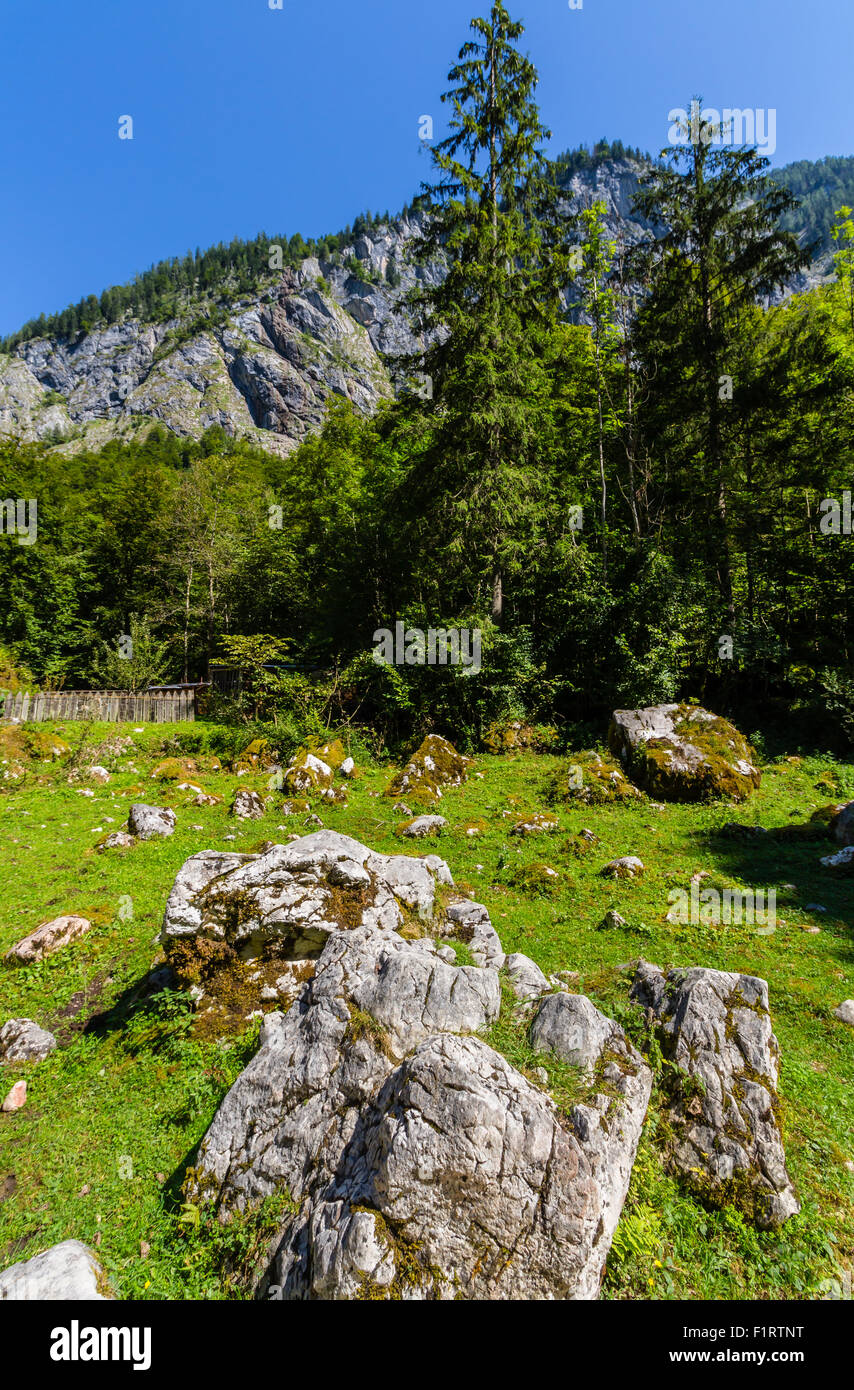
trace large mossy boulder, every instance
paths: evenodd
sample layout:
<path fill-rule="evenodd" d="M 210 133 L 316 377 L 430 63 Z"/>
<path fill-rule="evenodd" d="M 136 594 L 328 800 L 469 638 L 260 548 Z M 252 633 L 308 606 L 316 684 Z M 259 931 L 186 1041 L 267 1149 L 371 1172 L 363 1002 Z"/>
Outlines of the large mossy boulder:
<path fill-rule="evenodd" d="M 404 768 L 395 776 L 383 795 L 396 798 L 403 796 L 423 804 L 430 804 L 442 798 L 443 788 L 462 785 L 467 779 L 472 760 L 457 752 L 451 743 L 440 735 L 432 734 L 426 736 L 421 745 L 411 757 Z"/>
<path fill-rule="evenodd" d="M 614 711 L 608 734 L 608 746 L 635 782 L 653 797 L 675 801 L 699 801 L 723 798 L 742 802 L 760 785 L 761 777 L 754 752 L 747 740 L 731 723 L 699 706 L 669 704 L 640 709 Z"/>

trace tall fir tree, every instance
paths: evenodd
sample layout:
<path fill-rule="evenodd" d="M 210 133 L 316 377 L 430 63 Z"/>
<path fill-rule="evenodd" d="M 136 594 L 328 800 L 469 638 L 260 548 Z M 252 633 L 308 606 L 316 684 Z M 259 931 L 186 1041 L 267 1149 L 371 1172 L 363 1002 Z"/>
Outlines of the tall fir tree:
<path fill-rule="evenodd" d="M 422 329 L 433 336 L 419 364 L 431 380 L 432 447 L 420 455 L 411 480 L 425 550 L 441 550 L 447 559 L 446 584 L 461 603 L 487 605 L 495 623 L 502 620 L 507 582 L 531 537 L 541 479 L 536 462 L 550 395 L 543 346 L 560 316 L 568 265 L 567 224 L 558 214 L 558 190 L 542 147 L 550 133 L 543 127 L 534 98 L 538 78 L 535 67 L 517 48 L 524 29 L 497 0 L 488 17 L 472 20 L 473 38 L 463 46 L 448 79 L 454 85 L 441 99 L 451 106 L 450 133 L 432 149 L 439 180 L 425 187 L 431 206 L 419 247 L 424 256 L 444 254 L 449 270 L 442 283 L 415 294 Z"/>
<path fill-rule="evenodd" d="M 695 497 L 702 495 L 701 522 L 706 532 L 706 552 L 715 573 L 723 613 L 729 624 L 735 620 L 729 517 L 728 411 L 736 386 L 732 379 L 740 319 L 759 299 L 784 285 L 810 261 L 810 248 L 800 248 L 794 234 L 780 229 L 780 219 L 798 205 L 792 195 L 767 177 L 769 162 L 754 149 L 731 145 L 730 132 L 705 120 L 701 101 L 694 100 L 679 143 L 661 152 L 662 162 L 650 169 L 635 200 L 635 208 L 663 231 L 640 256 L 649 291 L 637 320 L 636 338 L 640 358 L 654 368 L 657 398 L 669 423 L 681 418 L 685 426 L 684 487 Z"/>

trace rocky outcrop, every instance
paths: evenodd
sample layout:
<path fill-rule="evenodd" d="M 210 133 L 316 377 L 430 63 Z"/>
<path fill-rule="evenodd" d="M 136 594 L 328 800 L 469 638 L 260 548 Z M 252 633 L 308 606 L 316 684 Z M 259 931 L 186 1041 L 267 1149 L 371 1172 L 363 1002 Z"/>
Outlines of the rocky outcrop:
<path fill-rule="evenodd" d="M 20 941 L 7 952 L 4 959 L 8 965 L 27 965 L 39 961 L 88 932 L 92 922 L 80 916 L 70 914 L 61 916 L 43 924 L 28 936 Z"/>
<path fill-rule="evenodd" d="M 95 448 L 115 437 L 130 437 L 157 421 L 180 435 L 198 438 L 213 425 L 284 455 L 321 426 L 331 402 L 345 400 L 368 412 L 407 381 L 396 364 L 421 346 L 405 298 L 418 285 L 439 283 L 445 271 L 442 259 L 420 264 L 413 253 L 413 239 L 421 225 L 421 213 L 392 220 L 355 239 L 332 262 L 306 258 L 299 267 L 265 277 L 251 294 L 211 297 L 199 292 L 178 319 L 155 324 L 131 319 L 66 340 L 43 338 L 22 343 L 11 356 L 0 354 L 0 435 L 59 443 L 63 449 Z M 564 209 L 568 214 L 597 200 L 605 204 L 605 237 L 635 244 L 651 227 L 630 206 L 644 166 L 632 159 L 618 159 L 575 172 L 564 181 Z M 810 270 L 797 276 L 792 287 L 801 292 L 834 270 L 828 252 Z M 565 295 L 571 318 L 582 321 L 577 282 L 571 280 Z"/>
<path fill-rule="evenodd" d="M 590 1117 L 581 1108 L 567 1123 L 547 1097 L 475 1034 L 497 1016 L 500 999 L 497 971 L 446 964 L 430 942 L 385 938 L 363 927 L 330 937 L 313 978 L 289 1013 L 266 1019 L 259 1052 L 225 1099 L 201 1147 L 190 1191 L 198 1198 L 215 1197 L 223 1213 L 285 1188 L 300 1208 L 286 1220 L 262 1289 L 288 1299 L 404 1299 L 594 1298 L 622 1201 L 603 1128 L 598 1123 L 587 1147 L 573 1126 L 586 1131 Z"/>
<path fill-rule="evenodd" d="M 283 845 L 272 845 L 262 853 L 241 854 L 206 851 L 190 858 L 178 873 L 167 903 L 161 937 L 168 960 L 180 981 L 192 987 L 197 1006 L 197 1026 L 207 1036 L 223 1036 L 240 1030 L 254 1012 L 268 1013 L 293 997 L 294 986 L 313 976 L 315 962 L 333 933 L 367 927 L 385 936 L 400 932 L 413 937 L 424 936 L 435 920 L 437 883 L 451 881 L 447 865 L 435 855 L 422 859 L 376 854 L 349 836 L 321 830 Z"/>
<path fill-rule="evenodd" d="M 0 1300 L 31 1301 L 98 1301 L 112 1298 L 105 1272 L 92 1252 L 78 1240 L 67 1240 L 50 1248 L 29 1260 L 12 1265 L 0 1274 Z"/>
<path fill-rule="evenodd" d="M 481 1037 L 499 1015 L 504 954 L 484 906 L 463 898 L 439 908 L 434 885 L 451 877 L 442 861 L 380 856 L 345 836 L 322 832 L 260 856 L 197 856 L 185 865 L 170 898 L 164 931 L 167 941 L 220 927 L 212 901 L 238 881 L 241 903 L 252 898 L 251 919 L 230 918 L 233 941 L 258 944 L 258 926 L 275 927 L 267 906 L 288 896 L 290 920 L 307 927 L 302 902 L 320 902 L 334 878 L 367 890 L 358 917 L 324 901 L 325 921 L 338 914 L 292 1006 L 265 1018 L 257 1054 L 224 1099 L 203 1141 L 186 1189 L 192 1201 L 214 1201 L 222 1218 L 284 1190 L 292 1200 L 257 1292 L 290 1300 L 393 1299 L 594 1299 L 621 1208 L 649 1096 L 650 1073 L 614 1025 L 589 1005 L 582 1021 L 602 1020 L 588 1050 L 593 1061 L 576 1105 L 565 1111 Z M 506 968 L 519 999 L 532 1002 L 553 986 L 533 962 L 514 955 Z M 406 913 L 393 909 L 401 893 L 409 910 L 420 910 L 430 935 L 410 931 Z M 462 965 L 436 938 L 466 943 L 475 965 Z"/>
<path fill-rule="evenodd" d="M 698 706 L 669 704 L 634 710 L 617 710 L 612 716 L 608 737 L 609 748 L 623 763 L 635 782 L 651 795 L 671 800 L 692 801 L 724 797 L 737 801 L 745 800 L 762 781 L 755 755 L 746 739 L 727 721 Z"/>
<path fill-rule="evenodd" d="M 13 1019 L 4 1024 L 0 1030 L 0 1063 L 9 1064 L 24 1061 L 41 1061 L 57 1047 L 57 1041 L 53 1034 L 41 1028 L 31 1019 Z"/>
<path fill-rule="evenodd" d="M 286 960 L 318 957 L 332 932 L 365 925 L 384 933 L 397 931 L 413 919 L 429 926 L 434 916 L 436 886 L 443 862 L 377 854 L 347 835 L 322 830 L 285 845 L 275 845 L 264 853 L 243 855 L 206 851 L 189 859 L 180 870 L 167 902 L 162 933 L 163 944 L 199 937 L 226 942 L 245 960 L 261 957 L 266 949 L 274 945 Z"/>
<path fill-rule="evenodd" d="M 404 767 L 393 779 L 385 791 L 384 796 L 396 798 L 405 795 L 414 801 L 429 805 L 442 797 L 444 788 L 462 785 L 468 778 L 471 760 L 457 752 L 448 740 L 439 735 L 429 734 L 423 741 Z"/>
<path fill-rule="evenodd" d="M 705 1199 L 721 1205 L 736 1204 L 762 1229 L 775 1229 L 801 1209 L 786 1168 L 777 1095 L 779 1048 L 771 1026 L 767 982 L 758 978 L 696 967 L 665 972 L 641 961 L 632 988 L 632 998 L 643 1006 L 658 1030 L 664 1054 L 678 1069 L 669 1113 L 675 1136 L 670 1160 L 674 1169 Z"/>

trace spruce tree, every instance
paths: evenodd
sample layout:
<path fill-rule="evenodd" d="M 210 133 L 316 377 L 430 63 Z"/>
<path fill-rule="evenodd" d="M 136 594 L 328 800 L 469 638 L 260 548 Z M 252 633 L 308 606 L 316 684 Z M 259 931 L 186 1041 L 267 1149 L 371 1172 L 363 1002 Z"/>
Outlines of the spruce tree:
<path fill-rule="evenodd" d="M 662 161 L 648 172 L 635 199 L 635 208 L 662 230 L 639 258 L 650 291 L 636 322 L 639 355 L 655 377 L 655 390 L 663 419 L 684 422 L 683 480 L 688 494 L 703 498 L 702 523 L 724 613 L 730 623 L 735 617 L 728 508 L 729 477 L 733 462 L 728 450 L 728 410 L 738 385 L 733 379 L 740 319 L 759 300 L 785 284 L 810 261 L 810 248 L 801 249 L 792 233 L 780 229 L 780 219 L 798 205 L 791 194 L 768 179 L 769 162 L 754 149 L 729 145 L 729 132 L 704 120 L 697 99 L 683 133 L 685 143 L 661 151 Z"/>
<path fill-rule="evenodd" d="M 557 212 L 557 189 L 542 147 L 550 134 L 542 125 L 534 97 L 538 79 L 535 67 L 517 46 L 524 30 L 497 0 L 487 18 L 477 18 L 448 78 L 453 85 L 441 98 L 451 109 L 448 136 L 431 148 L 438 181 L 425 187 L 430 209 L 418 248 L 422 256 L 445 255 L 449 271 L 441 284 L 415 293 L 422 328 L 435 334 L 418 364 L 431 380 L 432 447 L 420 455 L 411 483 L 426 550 L 444 555 L 443 592 L 479 606 L 486 598 L 493 620 L 501 621 L 507 580 L 530 538 L 539 486 L 538 443 L 550 393 L 542 346 L 562 310 L 561 289 L 568 275 L 567 228 Z"/>

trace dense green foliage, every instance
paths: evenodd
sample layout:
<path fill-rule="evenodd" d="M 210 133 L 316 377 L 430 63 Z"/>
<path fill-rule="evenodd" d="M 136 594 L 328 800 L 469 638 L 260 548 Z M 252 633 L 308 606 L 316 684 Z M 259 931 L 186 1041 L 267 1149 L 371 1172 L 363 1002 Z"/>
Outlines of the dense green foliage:
<path fill-rule="evenodd" d="M 708 1210 L 666 1171 L 667 1120 L 663 1095 L 656 1089 L 606 1275 L 602 1297 L 616 1299 L 810 1299 L 843 1294 L 854 1255 L 854 1032 L 832 1016 L 831 1008 L 850 991 L 843 976 L 852 922 L 850 880 L 830 879 L 818 863 L 820 843 L 788 837 L 821 804 L 854 796 L 851 767 L 823 758 L 783 758 L 763 766 L 763 784 L 749 807 L 619 804 L 585 807 L 582 820 L 602 841 L 579 856 L 577 810 L 558 805 L 556 832 L 522 841 L 508 827 L 543 806 L 543 786 L 556 774 L 566 777 L 566 758 L 527 753 L 477 759 L 483 777 L 446 792 L 441 809 L 450 824 L 434 848 L 451 864 L 456 884 L 486 905 L 506 951 L 524 951 L 546 971 L 577 970 L 575 987 L 648 1047 L 641 1011 L 627 1000 L 632 973 L 621 966 L 638 956 L 760 975 L 769 982 L 774 1026 L 782 1052 L 780 1089 L 787 1161 L 804 1207 L 779 1233 L 757 1232 L 736 1209 Z M 243 1034 L 217 1043 L 199 1037 L 186 993 L 155 987 L 148 973 L 161 958 L 153 941 L 174 876 L 188 857 L 202 849 L 243 851 L 283 837 L 282 820 L 300 834 L 304 815 L 283 816 L 280 798 L 257 823 L 240 824 L 227 811 L 237 787 L 267 792 L 267 774 L 215 771 L 203 760 L 193 779 L 224 800 L 191 810 L 175 783 L 153 783 L 149 773 L 164 755 L 199 754 L 206 741 L 226 763 L 231 729 L 196 723 L 134 731 L 133 726 L 68 724 L 51 730 L 72 745 L 69 755 L 53 765 L 27 760 L 25 777 L 3 783 L 0 849 L 9 871 L 0 911 L 0 955 L 51 911 L 78 911 L 94 923 L 84 938 L 40 962 L 2 975 L 5 1016 L 31 1018 L 55 1032 L 61 1045 L 43 1063 L 6 1065 L 4 1087 L 27 1078 L 29 1104 L 0 1125 L 0 1253 L 4 1267 L 72 1236 L 95 1249 L 120 1297 L 140 1300 L 249 1298 L 270 1241 L 290 1202 L 284 1191 L 225 1226 L 181 1191 L 201 1140 L 226 1092 L 257 1049 L 257 1018 Z M 684 926 L 664 921 L 672 888 L 687 887 L 700 862 L 719 890 L 777 885 L 778 929 L 763 937 L 748 923 Z M 350 787 L 350 806 L 322 805 L 324 824 L 387 853 L 400 853 L 399 821 L 383 791 L 392 771 L 350 745 L 362 774 Z M 174 837 L 141 844 L 127 854 L 94 852 L 95 827 L 115 828 L 140 785 L 178 813 Z M 550 1055 L 533 1053 L 518 1016 L 505 1009 L 486 1039 L 537 1086 L 544 1067 L 557 1105 L 571 1103 L 578 1075 Z M 642 848 L 647 873 L 638 881 L 603 880 L 600 866 L 615 855 Z M 113 780 L 84 799 L 67 776 L 96 762 L 109 767 Z M 732 816 L 783 833 L 742 842 L 716 833 Z M 543 862 L 557 870 L 558 882 L 547 896 L 521 887 Z M 611 907 L 626 925 L 606 931 L 596 928 Z M 21 741 L 24 731 L 6 729 L 7 739 Z"/>
<path fill-rule="evenodd" d="M 820 250 L 828 250 L 831 244 L 830 230 L 840 206 L 854 204 L 854 156 L 830 156 L 818 161 L 799 160 L 773 172 L 773 179 L 797 198 L 800 205 L 783 218 L 784 229 L 797 233 L 803 244 L 818 242 Z"/>

